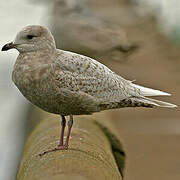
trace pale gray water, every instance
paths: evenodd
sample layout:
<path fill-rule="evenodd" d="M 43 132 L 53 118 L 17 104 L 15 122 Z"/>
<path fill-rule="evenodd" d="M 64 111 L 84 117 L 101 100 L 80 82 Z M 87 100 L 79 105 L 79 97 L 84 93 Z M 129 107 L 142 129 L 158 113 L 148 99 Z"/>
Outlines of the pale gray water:
<path fill-rule="evenodd" d="M 149 15 L 151 14 L 156 16 L 162 31 L 167 34 L 173 36 L 179 36 L 175 38 L 177 38 L 180 39 L 180 1 L 176 0 L 131 0 L 136 2 L 140 5 L 138 6 L 137 7 L 137 11 L 142 15 Z"/>
<path fill-rule="evenodd" d="M 17 168 L 19 161 L 19 157 L 22 151 L 22 147 L 24 138 L 24 127 L 26 119 L 27 107 L 28 103 L 23 97 L 14 85 L 11 80 L 11 74 L 14 62 L 19 52 L 13 50 L 6 52 L 0 52 L 0 180 L 9 180 L 16 179 L 16 174 Z M 1 1 L 0 8 L 0 17 L 1 21 L 0 30 L 0 49 L 5 44 L 12 41 L 15 37 L 16 33 L 23 27 L 30 24 L 37 24 L 42 23 L 42 17 L 45 12 L 45 7 L 41 6 L 29 4 L 28 1 L 20 0 L 8 0 L 4 1 Z"/>

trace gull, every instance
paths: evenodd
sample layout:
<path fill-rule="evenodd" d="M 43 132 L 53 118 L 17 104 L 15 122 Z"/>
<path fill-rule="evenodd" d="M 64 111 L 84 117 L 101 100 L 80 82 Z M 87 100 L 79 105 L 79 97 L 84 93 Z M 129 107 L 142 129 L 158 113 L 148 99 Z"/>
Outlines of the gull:
<path fill-rule="evenodd" d="M 89 57 L 71 52 L 58 49 L 56 47 L 55 41 L 50 31 L 45 27 L 38 25 L 29 25 L 17 33 L 14 41 L 3 46 L 1 51 L 6 51 L 13 48 L 17 49 L 19 52 L 12 74 L 12 80 L 20 91 L 31 103 L 48 112 L 61 115 L 61 129 L 60 140 L 58 146 L 39 154 L 41 155 L 58 150 L 64 150 L 68 149 L 71 130 L 73 123 L 73 115 L 86 115 L 105 110 L 126 107 L 167 107 L 172 108 L 177 107 L 176 105 L 146 97 L 147 96 L 169 96 L 170 94 L 161 91 L 148 88 L 135 84 L 131 81 L 127 80 L 113 72 L 108 67 Z M 67 137 L 64 143 L 64 133 L 66 125 L 66 116 L 69 116 Z"/>

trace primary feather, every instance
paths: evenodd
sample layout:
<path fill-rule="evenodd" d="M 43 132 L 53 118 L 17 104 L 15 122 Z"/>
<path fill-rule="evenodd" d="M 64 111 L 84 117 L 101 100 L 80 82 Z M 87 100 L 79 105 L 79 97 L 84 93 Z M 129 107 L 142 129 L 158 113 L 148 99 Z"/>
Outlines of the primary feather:
<path fill-rule="evenodd" d="M 170 96 L 171 94 L 158 90 L 156 90 L 149 88 L 138 85 L 132 83 L 132 86 L 136 88 L 140 89 L 140 94 L 143 96 Z"/>

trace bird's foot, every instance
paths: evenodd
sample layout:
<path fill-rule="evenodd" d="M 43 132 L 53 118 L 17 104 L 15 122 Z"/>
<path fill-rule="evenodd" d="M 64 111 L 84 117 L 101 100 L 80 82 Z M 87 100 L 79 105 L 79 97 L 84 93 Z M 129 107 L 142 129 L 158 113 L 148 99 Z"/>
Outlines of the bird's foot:
<path fill-rule="evenodd" d="M 67 150 L 68 148 L 68 146 L 66 145 L 60 145 L 55 148 L 50 150 L 48 150 L 44 152 L 39 154 L 39 156 L 42 156 L 46 154 L 54 151 L 63 150 Z"/>

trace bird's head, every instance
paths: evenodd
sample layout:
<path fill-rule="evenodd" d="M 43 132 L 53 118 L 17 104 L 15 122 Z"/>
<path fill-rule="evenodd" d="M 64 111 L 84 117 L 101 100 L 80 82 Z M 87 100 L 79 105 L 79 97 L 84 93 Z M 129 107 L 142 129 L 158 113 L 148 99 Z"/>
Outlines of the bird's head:
<path fill-rule="evenodd" d="M 52 51 L 56 48 L 54 39 L 52 35 L 48 29 L 42 26 L 36 25 L 31 25 L 24 28 L 19 32 L 17 34 L 14 41 L 5 45 L 2 47 L 2 51 L 6 51 L 13 48 L 17 49 L 20 53 L 23 52 L 29 52 L 43 50 Z"/>

